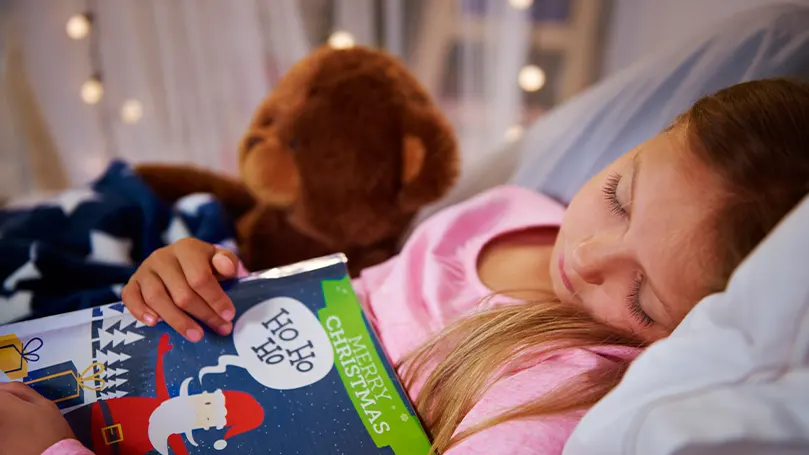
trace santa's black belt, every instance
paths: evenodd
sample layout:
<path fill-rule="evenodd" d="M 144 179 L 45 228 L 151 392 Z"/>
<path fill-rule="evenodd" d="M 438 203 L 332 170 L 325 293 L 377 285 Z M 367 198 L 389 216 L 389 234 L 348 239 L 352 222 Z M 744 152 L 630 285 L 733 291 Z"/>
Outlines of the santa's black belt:
<path fill-rule="evenodd" d="M 97 401 L 106 426 L 101 429 L 103 440 L 106 446 L 108 446 L 112 455 L 118 455 L 120 451 L 120 448 L 118 444 L 124 440 L 121 425 L 114 422 L 111 411 L 105 400 Z"/>

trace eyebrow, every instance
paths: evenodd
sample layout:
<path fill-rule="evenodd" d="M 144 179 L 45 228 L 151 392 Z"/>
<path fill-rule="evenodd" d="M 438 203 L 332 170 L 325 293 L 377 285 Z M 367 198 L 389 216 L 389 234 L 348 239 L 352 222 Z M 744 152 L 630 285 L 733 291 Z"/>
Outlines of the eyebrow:
<path fill-rule="evenodd" d="M 631 171 L 632 175 L 632 179 L 630 187 L 630 215 L 634 207 L 638 176 L 640 172 L 642 161 L 641 156 L 642 149 L 639 149 L 634 155 L 632 161 L 632 167 Z M 647 274 L 645 274 L 645 282 L 656 296 L 668 321 L 672 320 L 670 308 L 662 298 L 660 293 L 655 287 L 651 279 Z M 656 320 L 656 322 L 662 325 L 669 330 L 673 330 L 674 327 L 670 327 L 668 323 Z"/>

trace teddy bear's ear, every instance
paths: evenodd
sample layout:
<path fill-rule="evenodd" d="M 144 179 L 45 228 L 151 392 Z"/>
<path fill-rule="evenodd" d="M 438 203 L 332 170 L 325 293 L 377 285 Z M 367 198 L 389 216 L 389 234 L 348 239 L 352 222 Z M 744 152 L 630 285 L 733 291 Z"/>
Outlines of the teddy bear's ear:
<path fill-rule="evenodd" d="M 435 201 L 444 195 L 454 184 L 458 176 L 459 162 L 457 142 L 448 121 L 428 103 L 409 107 L 405 119 L 405 133 L 402 146 L 402 187 L 399 197 L 400 208 L 408 212 L 415 212 L 425 205 Z"/>

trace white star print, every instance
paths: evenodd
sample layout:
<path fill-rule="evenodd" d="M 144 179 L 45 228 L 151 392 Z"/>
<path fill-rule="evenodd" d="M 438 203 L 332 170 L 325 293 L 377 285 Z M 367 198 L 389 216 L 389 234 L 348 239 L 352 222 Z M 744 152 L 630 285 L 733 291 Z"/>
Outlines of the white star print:
<path fill-rule="evenodd" d="M 196 215 L 200 207 L 203 205 L 213 202 L 213 198 L 211 194 L 205 193 L 195 193 L 184 197 L 176 203 L 175 207 L 182 212 L 188 215 Z"/>
<path fill-rule="evenodd" d="M 13 273 L 7 277 L 3 284 L 4 289 L 11 291 L 15 290 L 18 282 L 23 281 L 42 278 L 42 276 L 35 264 L 37 258 L 36 249 L 36 243 L 32 243 L 29 252 L 29 260 Z"/>
<path fill-rule="evenodd" d="M 0 321 L 0 325 L 12 322 L 30 316 L 31 312 L 31 302 L 33 295 L 33 293 L 29 291 L 20 291 L 7 298 L 0 297 Z"/>
<path fill-rule="evenodd" d="M 162 239 L 168 245 L 184 238 L 191 237 L 191 233 L 183 221 L 178 215 L 172 218 L 169 226 L 163 234 Z"/>
<path fill-rule="evenodd" d="M 66 216 L 70 216 L 77 207 L 83 203 L 89 201 L 97 201 L 101 199 L 99 197 L 95 192 L 88 188 L 79 188 L 65 191 L 55 198 L 47 203 L 47 205 L 55 205 L 61 207 Z"/>
<path fill-rule="evenodd" d="M 130 256 L 132 245 L 132 241 L 128 239 L 120 239 L 101 231 L 90 230 L 90 241 L 91 251 L 87 258 L 88 261 L 110 264 L 125 265 L 133 265 Z"/>

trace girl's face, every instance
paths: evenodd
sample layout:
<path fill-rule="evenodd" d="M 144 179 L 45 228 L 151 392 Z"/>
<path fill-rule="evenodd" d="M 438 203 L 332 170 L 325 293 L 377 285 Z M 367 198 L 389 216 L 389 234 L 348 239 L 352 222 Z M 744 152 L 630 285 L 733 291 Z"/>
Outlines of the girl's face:
<path fill-rule="evenodd" d="M 719 178 L 687 151 L 684 130 L 678 127 L 657 136 L 620 158 L 590 180 L 575 196 L 565 214 L 553 251 L 550 273 L 555 293 L 565 302 L 581 305 L 597 318 L 614 326 L 634 332 L 649 342 L 667 336 L 699 300 L 710 292 L 709 282 L 716 265 L 711 224 L 712 218 L 721 201 L 722 186 Z"/>

